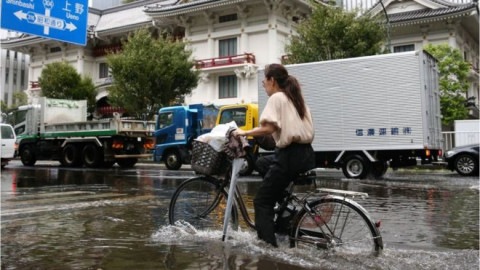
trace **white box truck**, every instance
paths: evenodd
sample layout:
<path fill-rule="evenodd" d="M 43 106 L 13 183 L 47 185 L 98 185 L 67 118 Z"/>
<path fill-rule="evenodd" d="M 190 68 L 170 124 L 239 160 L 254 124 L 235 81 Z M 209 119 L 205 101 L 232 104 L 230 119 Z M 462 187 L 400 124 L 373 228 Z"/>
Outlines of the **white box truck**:
<path fill-rule="evenodd" d="M 155 128 L 155 122 L 123 119 L 119 117 L 92 121 L 87 121 L 87 104 L 85 100 L 76 100 L 54 99 L 42 97 L 34 104 L 21 106 L 16 110 L 10 113 L 7 118 L 8 122 L 13 125 L 17 135 L 18 147 L 18 153 L 23 164 L 27 166 L 33 166 L 37 160 L 58 160 L 64 166 L 110 167 L 117 163 L 122 167 L 133 167 L 139 158 L 150 158 L 151 154 L 146 152 L 154 146 L 152 134 Z"/>
<path fill-rule="evenodd" d="M 313 147 L 316 153 L 316 163 L 318 167 L 341 168 L 347 178 L 364 178 L 368 175 L 378 178 L 384 175 L 389 165 L 393 168 L 416 165 L 418 157 L 425 163 L 436 161 L 441 154 L 442 144 L 441 128 L 440 97 L 438 86 L 438 76 L 436 60 L 426 52 L 409 52 L 300 64 L 286 66 L 289 73 L 297 78 L 300 82 L 305 100 L 311 110 L 314 122 L 315 136 Z M 259 70 L 258 76 L 259 88 L 259 112 L 263 109 L 267 101 L 267 95 L 260 84 L 264 77 L 264 70 Z"/>

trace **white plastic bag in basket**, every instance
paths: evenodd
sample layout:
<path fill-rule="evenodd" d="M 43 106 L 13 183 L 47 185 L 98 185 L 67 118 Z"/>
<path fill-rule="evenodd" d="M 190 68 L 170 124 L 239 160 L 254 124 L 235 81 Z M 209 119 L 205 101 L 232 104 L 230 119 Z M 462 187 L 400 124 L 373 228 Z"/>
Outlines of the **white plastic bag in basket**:
<path fill-rule="evenodd" d="M 210 133 L 202 134 L 204 135 L 198 136 L 196 140 L 206 143 L 208 143 L 215 151 L 219 152 L 223 151 L 224 146 L 227 141 L 226 134 L 229 129 L 233 127 L 233 128 L 237 128 L 235 121 L 231 121 L 231 122 L 224 124 L 220 124 L 214 127 Z"/>

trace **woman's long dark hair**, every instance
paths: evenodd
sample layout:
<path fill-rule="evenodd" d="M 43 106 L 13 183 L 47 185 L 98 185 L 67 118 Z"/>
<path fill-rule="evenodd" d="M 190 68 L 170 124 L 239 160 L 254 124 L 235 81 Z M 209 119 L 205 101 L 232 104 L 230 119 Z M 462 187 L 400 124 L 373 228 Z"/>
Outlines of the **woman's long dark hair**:
<path fill-rule="evenodd" d="M 300 84 L 296 78 L 288 74 L 288 72 L 284 66 L 280 64 L 270 64 L 265 67 L 264 73 L 266 78 L 269 79 L 273 78 L 278 84 L 281 90 L 294 105 L 301 119 L 303 119 L 306 113 L 306 108 L 304 99 L 301 90 Z"/>

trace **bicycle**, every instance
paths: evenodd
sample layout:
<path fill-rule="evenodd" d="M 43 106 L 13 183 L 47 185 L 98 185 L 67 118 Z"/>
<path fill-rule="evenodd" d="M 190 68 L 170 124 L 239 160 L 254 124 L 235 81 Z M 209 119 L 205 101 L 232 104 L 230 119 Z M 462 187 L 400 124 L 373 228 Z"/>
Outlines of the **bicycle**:
<path fill-rule="evenodd" d="M 365 209 L 352 199 L 357 196 L 368 197 L 367 193 L 320 188 L 301 197 L 297 197 L 293 192 L 295 186 L 315 183 L 316 174 L 309 172 L 300 175 L 290 183 L 285 192 L 285 198 L 275 209 L 277 226 L 277 232 L 289 234 L 290 247 L 309 248 L 313 247 L 319 249 L 336 250 L 341 249 L 358 253 L 379 254 L 383 249 L 383 242 L 379 230 L 380 222 L 376 223 L 372 220 Z M 178 222 L 186 222 L 198 229 L 217 230 L 222 229 L 228 195 L 227 189 L 230 183 L 230 178 L 227 172 L 223 178 L 210 175 L 203 175 L 186 180 L 177 188 L 172 197 L 169 207 L 169 221 L 172 226 Z M 247 225 L 254 230 L 255 224 L 251 219 L 241 193 L 236 184 L 234 195 L 234 205 L 231 209 L 229 227 L 238 228 L 239 217 L 237 207 Z"/>

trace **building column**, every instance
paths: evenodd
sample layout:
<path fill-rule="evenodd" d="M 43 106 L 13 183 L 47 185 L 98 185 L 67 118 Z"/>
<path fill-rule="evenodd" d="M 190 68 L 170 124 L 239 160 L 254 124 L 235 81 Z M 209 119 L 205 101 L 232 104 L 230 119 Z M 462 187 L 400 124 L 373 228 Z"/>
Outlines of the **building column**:
<path fill-rule="evenodd" d="M 207 25 L 207 58 L 214 58 L 215 56 L 215 41 L 212 37 L 212 34 L 214 31 L 213 25 L 215 21 L 215 14 L 209 11 L 204 11 L 204 17 L 206 21 Z"/>
<path fill-rule="evenodd" d="M 424 47 L 429 44 L 428 35 L 429 26 L 427 25 L 423 25 L 419 27 L 421 28 L 420 29 L 422 34 L 422 47 Z"/>
<path fill-rule="evenodd" d="M 82 49 L 81 47 L 77 49 L 77 70 L 79 74 L 83 77 L 85 74 L 84 75 L 85 65 L 85 57 L 83 47 Z M 89 76 L 93 78 L 94 77 L 92 73 L 91 75 L 93 76 Z"/>
<path fill-rule="evenodd" d="M 238 13 L 237 13 L 240 19 L 240 26 L 241 28 L 239 50 L 238 54 L 241 54 L 250 52 L 248 46 L 248 34 L 246 33 L 247 23 L 247 19 L 251 13 L 249 8 L 245 5 L 244 4 L 240 4 L 236 6 Z"/>
<path fill-rule="evenodd" d="M 457 43 L 456 39 L 457 31 L 457 26 L 459 23 L 459 21 L 449 21 L 446 23 L 449 34 L 448 43 L 453 49 L 457 48 Z"/>

